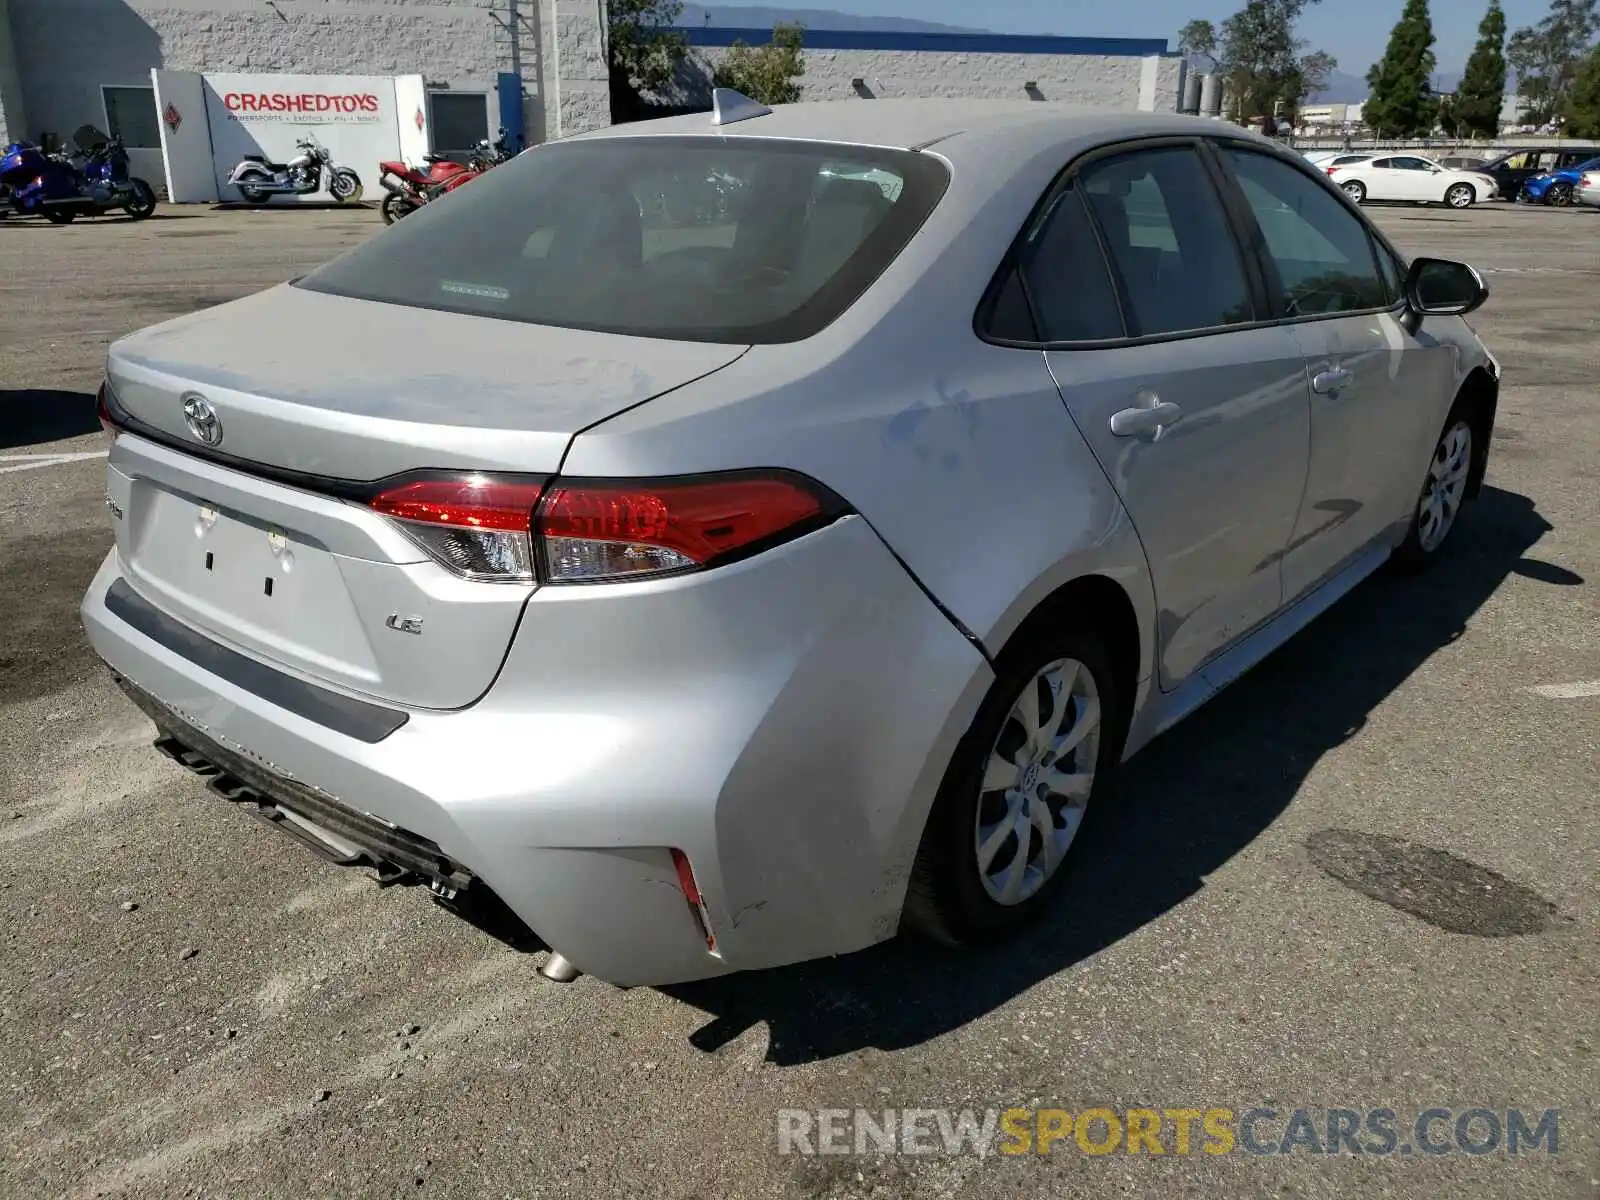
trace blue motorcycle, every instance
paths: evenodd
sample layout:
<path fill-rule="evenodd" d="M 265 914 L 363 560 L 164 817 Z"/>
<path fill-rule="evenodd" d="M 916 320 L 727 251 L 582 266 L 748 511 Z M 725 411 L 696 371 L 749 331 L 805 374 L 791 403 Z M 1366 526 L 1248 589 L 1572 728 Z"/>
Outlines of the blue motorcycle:
<path fill-rule="evenodd" d="M 87 124 L 73 135 L 79 151 L 75 156 L 47 154 L 35 144 L 20 142 L 7 147 L 0 159 L 0 181 L 9 191 L 11 208 L 20 215 L 41 215 L 53 223 L 67 224 L 79 216 L 96 216 L 120 209 L 135 221 L 149 217 L 156 209 L 156 194 L 148 182 L 130 175 L 128 156 L 119 137 L 108 137 Z M 74 157 L 84 160 L 81 167 L 74 162 Z"/>

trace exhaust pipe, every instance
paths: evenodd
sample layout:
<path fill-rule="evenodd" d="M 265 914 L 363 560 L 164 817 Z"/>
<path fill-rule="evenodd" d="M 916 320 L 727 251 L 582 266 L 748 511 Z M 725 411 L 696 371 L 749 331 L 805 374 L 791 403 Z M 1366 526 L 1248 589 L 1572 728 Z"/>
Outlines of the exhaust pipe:
<path fill-rule="evenodd" d="M 538 968 L 538 974 L 546 980 L 557 983 L 570 983 L 577 979 L 582 973 L 562 955 L 552 950 L 544 964 Z"/>

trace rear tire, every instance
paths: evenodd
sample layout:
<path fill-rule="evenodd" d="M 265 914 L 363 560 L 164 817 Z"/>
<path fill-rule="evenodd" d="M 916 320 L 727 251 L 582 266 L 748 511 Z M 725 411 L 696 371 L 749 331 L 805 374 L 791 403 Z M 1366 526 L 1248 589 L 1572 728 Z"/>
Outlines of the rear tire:
<path fill-rule="evenodd" d="M 1445 194 L 1444 199 L 1445 204 L 1452 209 L 1463 210 L 1470 208 L 1476 201 L 1476 190 L 1468 183 L 1458 183 L 1450 187 Z"/>
<path fill-rule="evenodd" d="M 380 207 L 380 213 L 385 224 L 392 225 L 410 213 L 414 206 L 408 198 L 398 193 L 390 193 L 384 200 Z"/>
<path fill-rule="evenodd" d="M 270 198 L 269 194 L 250 184 L 242 182 L 237 185 L 240 196 L 246 203 L 259 206 L 267 203 Z"/>
<path fill-rule="evenodd" d="M 1356 180 L 1346 181 L 1341 186 L 1343 191 L 1353 202 L 1359 205 L 1366 201 L 1367 191 L 1364 184 Z"/>
<path fill-rule="evenodd" d="M 1096 788 L 1120 758 L 1121 704 L 1110 653 L 1087 620 L 1057 613 L 1048 628 L 1022 633 L 997 659 L 993 684 L 952 757 L 925 827 L 909 883 L 905 909 L 906 926 L 945 944 L 973 950 L 1000 941 L 1046 913 L 1067 877 L 1066 865 Z M 1030 714 L 1038 717 L 1030 737 Z"/>
<path fill-rule="evenodd" d="M 1406 537 L 1394 556 L 1395 565 L 1403 571 L 1416 572 L 1432 566 L 1441 556 L 1460 520 L 1475 460 L 1477 435 L 1467 407 L 1458 402 L 1447 418 L 1430 459 Z"/>

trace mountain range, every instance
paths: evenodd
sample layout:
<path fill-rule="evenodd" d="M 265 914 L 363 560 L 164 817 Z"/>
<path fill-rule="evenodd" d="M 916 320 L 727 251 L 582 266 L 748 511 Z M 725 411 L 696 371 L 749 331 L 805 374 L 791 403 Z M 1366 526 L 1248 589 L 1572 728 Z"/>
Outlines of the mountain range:
<path fill-rule="evenodd" d="M 809 29 L 835 31 L 855 31 L 969 33 L 992 32 L 981 28 L 943 24 L 907 18 L 858 16 L 825 9 L 732 5 L 705 6 L 686 2 L 676 24 L 684 27 L 710 26 L 746 29 L 769 29 L 777 23 L 798 23 Z M 1354 103 L 1365 99 L 1370 89 L 1361 75 L 1335 70 L 1322 90 L 1310 97 L 1312 103 Z M 1441 91 L 1453 91 L 1459 80 L 1459 72 L 1441 72 L 1435 74 L 1435 87 Z"/>

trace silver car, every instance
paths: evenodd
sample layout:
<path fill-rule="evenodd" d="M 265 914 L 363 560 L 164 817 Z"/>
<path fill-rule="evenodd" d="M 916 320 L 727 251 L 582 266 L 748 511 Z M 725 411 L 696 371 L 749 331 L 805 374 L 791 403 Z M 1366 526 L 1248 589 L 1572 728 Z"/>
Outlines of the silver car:
<path fill-rule="evenodd" d="M 547 973 L 652 985 L 854 951 L 913 928 L 978 947 L 1047 912 L 1106 773 L 1236 679 L 1388 560 L 1417 567 L 1437 558 L 1484 477 L 1500 370 L 1463 319 L 1487 294 L 1468 266 L 1403 258 L 1316 167 L 1244 129 L 1195 117 L 937 101 L 799 104 L 772 112 L 723 93 L 716 114 L 634 124 L 539 147 L 295 281 L 128 336 L 110 348 L 101 416 L 112 439 L 106 497 L 117 539 L 81 607 L 91 643 L 158 728 L 163 751 L 329 858 L 427 885 L 443 902 L 504 904 L 554 950 Z M 670 184 L 720 178 L 727 203 L 651 204 Z"/>
<path fill-rule="evenodd" d="M 1579 205 L 1595 208 L 1600 208 L 1600 171 L 1590 171 L 1582 174 L 1579 179 L 1576 194 L 1576 200 Z"/>

